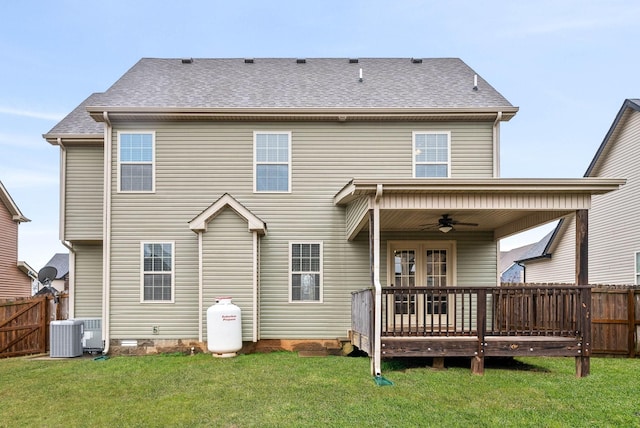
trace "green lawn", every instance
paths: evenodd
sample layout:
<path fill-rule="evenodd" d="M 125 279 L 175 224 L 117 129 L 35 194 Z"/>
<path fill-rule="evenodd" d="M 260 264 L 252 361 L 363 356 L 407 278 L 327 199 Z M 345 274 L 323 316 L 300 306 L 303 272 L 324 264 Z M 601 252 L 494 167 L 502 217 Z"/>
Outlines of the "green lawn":
<path fill-rule="evenodd" d="M 114 357 L 100 362 L 89 358 L 44 360 L 21 358 L 0 360 L 0 427 L 169 426 L 209 426 L 214 427 L 278 426 L 367 427 L 372 426 L 513 427 L 640 427 L 640 359 L 591 359 L 591 376 L 577 380 L 573 358 L 530 358 L 498 364 L 488 362 L 484 376 L 471 375 L 467 360 L 462 364 L 447 360 L 448 370 L 435 371 L 422 360 L 394 360 L 383 363 L 383 376 L 394 382 L 394 386 L 378 386 L 369 376 L 369 358 L 330 357 L 302 358 L 294 353 L 279 353 L 243 355 L 230 359 L 217 359 L 205 354 L 191 356 L 173 355 L 138 357 Z"/>

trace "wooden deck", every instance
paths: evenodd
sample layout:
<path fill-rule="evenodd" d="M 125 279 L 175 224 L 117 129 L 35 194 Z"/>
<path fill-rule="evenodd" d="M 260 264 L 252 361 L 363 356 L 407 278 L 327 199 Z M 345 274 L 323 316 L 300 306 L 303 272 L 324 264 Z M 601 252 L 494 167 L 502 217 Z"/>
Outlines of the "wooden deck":
<path fill-rule="evenodd" d="M 578 376 L 586 375 L 590 353 L 590 288 L 578 286 L 511 286 L 507 287 L 446 287 L 438 288 L 416 287 L 402 289 L 389 287 L 383 288 L 380 306 L 382 322 L 380 334 L 380 357 L 471 357 L 474 373 L 483 373 L 485 357 L 532 356 L 576 356 Z M 351 342 L 371 356 L 376 351 L 373 318 L 375 308 L 373 290 L 368 289 L 353 293 Z"/>

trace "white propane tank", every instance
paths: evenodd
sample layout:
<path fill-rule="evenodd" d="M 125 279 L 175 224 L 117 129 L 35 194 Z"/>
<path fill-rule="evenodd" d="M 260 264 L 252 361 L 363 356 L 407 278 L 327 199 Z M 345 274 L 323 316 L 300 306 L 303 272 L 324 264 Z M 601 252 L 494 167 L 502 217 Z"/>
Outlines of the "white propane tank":
<path fill-rule="evenodd" d="M 207 342 L 208 350 L 216 357 L 232 357 L 236 355 L 237 351 L 241 350 L 242 346 L 241 311 L 239 307 L 232 303 L 232 297 L 220 297 L 216 298 L 217 303 L 207 308 Z"/>

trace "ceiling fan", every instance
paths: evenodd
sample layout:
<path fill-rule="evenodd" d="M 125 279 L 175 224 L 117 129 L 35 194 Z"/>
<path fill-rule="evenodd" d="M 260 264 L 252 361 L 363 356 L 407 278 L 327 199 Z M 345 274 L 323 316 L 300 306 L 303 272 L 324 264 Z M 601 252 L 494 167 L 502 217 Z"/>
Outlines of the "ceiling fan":
<path fill-rule="evenodd" d="M 450 214 L 443 214 L 439 220 L 437 226 L 439 231 L 443 233 L 447 233 L 454 229 L 454 225 L 467 226 L 478 226 L 478 223 L 472 223 L 460 222 L 455 220 L 448 215 Z"/>

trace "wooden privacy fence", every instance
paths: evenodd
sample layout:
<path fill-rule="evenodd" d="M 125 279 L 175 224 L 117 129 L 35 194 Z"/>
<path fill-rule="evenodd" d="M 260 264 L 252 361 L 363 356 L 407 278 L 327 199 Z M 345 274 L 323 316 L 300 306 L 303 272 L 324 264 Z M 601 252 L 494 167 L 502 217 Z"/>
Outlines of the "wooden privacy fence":
<path fill-rule="evenodd" d="M 603 355 L 621 355 L 634 357 L 640 354 L 639 336 L 640 332 L 640 285 L 596 285 L 592 290 L 592 329 L 593 353 Z"/>
<path fill-rule="evenodd" d="M 68 318 L 68 295 L 62 294 L 56 300 L 53 296 L 49 295 L 7 300 L 0 300 L 0 358 L 27 355 L 47 352 L 49 345 L 49 325 L 51 321 Z"/>

